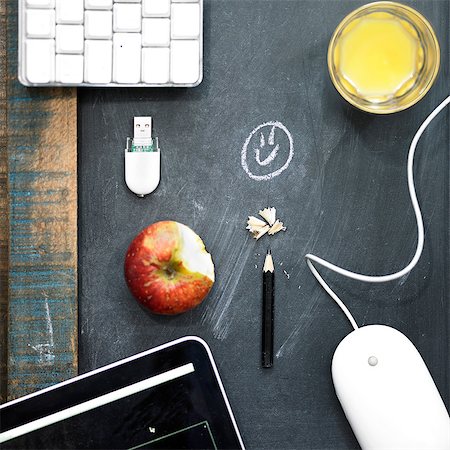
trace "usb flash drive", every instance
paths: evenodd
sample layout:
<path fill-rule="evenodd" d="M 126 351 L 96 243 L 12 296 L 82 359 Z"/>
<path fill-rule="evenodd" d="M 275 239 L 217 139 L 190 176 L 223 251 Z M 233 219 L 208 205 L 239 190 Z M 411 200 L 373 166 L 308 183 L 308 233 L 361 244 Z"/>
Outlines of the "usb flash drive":
<path fill-rule="evenodd" d="M 125 181 L 129 189 L 139 197 L 143 197 L 156 189 L 160 180 L 160 152 L 158 138 L 156 137 L 152 138 L 152 117 L 134 117 L 134 133 L 133 138 L 127 138 L 127 143 L 125 151 Z"/>

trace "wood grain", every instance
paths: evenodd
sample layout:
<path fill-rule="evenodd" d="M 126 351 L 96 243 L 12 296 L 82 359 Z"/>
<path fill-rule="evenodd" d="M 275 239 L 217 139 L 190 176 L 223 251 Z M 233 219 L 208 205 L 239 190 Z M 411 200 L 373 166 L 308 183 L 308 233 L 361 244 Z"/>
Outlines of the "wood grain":
<path fill-rule="evenodd" d="M 77 369 L 77 171 L 76 142 L 77 110 L 75 89 L 48 89 L 24 88 L 17 80 L 17 0 L 2 0 L 2 9 L 6 8 L 7 17 L 6 58 L 7 79 L 4 106 L 6 110 L 6 124 L 3 128 L 3 139 L 6 143 L 6 152 L 2 150 L 4 164 L 8 165 L 8 179 L 3 181 L 2 187 L 8 182 L 7 208 L 9 212 L 9 241 L 3 245 L 9 246 L 8 277 L 9 282 L 7 334 L 8 350 L 7 374 L 8 378 L 7 394 L 10 399 L 29 393 L 76 375 Z"/>
<path fill-rule="evenodd" d="M 8 241 L 9 231 L 7 185 L 7 157 L 6 106 L 6 40 L 6 33 L 2 32 L 0 35 L 0 402 L 6 401 L 7 391 L 7 381 L 6 377 L 7 371 L 7 294 L 8 250 Z M 6 5 L 4 0 L 0 1 L 0 30 L 6 30 Z"/>

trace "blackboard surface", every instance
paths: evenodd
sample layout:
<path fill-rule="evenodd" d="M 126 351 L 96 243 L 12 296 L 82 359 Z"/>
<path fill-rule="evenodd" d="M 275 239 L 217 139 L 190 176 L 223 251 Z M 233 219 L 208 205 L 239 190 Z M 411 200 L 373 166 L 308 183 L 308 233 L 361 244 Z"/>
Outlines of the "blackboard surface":
<path fill-rule="evenodd" d="M 385 117 L 370 116 L 347 105 L 332 87 L 326 68 L 326 52 L 329 39 L 340 19 L 364 2 L 280 0 L 206 0 L 204 5 L 205 71 L 203 84 L 193 89 L 79 89 L 79 242 L 80 372 L 84 372 L 184 335 L 197 334 L 211 345 L 247 448 L 349 449 L 359 448 L 334 393 L 330 372 L 330 361 L 337 343 L 352 329 L 346 319 L 312 277 L 302 256 L 309 251 L 349 269 L 370 274 L 384 274 L 399 270 L 410 260 L 416 246 L 416 226 L 406 187 L 406 153 L 413 135 L 422 120 L 449 92 L 449 1 L 410 2 L 432 22 L 441 45 L 442 67 L 436 84 L 423 100 L 410 110 Z M 359 324 L 383 323 L 398 328 L 414 342 L 428 366 L 448 408 L 449 398 L 449 124 L 446 110 L 420 141 L 416 162 L 416 180 L 425 220 L 425 249 L 418 265 L 409 276 L 395 282 L 375 286 L 351 281 L 325 271 L 321 272 L 349 306 Z M 185 223 L 201 235 L 215 262 L 217 281 L 207 300 L 195 310 L 173 318 L 152 316 L 141 309 L 129 294 L 123 276 L 124 253 L 133 237 L 144 227 L 163 218 Z M 162 151 L 162 180 L 156 192 L 141 200 L 124 186 L 123 150 L 126 138 L 132 133 L 132 117 L 151 114 Z M 240 156 L 246 139 L 257 126 L 270 121 L 280 121 L 292 135 L 294 154 L 288 168 L 271 180 L 254 180 L 243 169 Z M 261 300 L 261 272 L 264 254 L 270 244 L 276 264 L 277 286 L 275 343 L 276 355 L 274 369 L 264 370 L 260 367 Z M 246 218 L 266 206 L 275 206 L 288 231 L 255 242 L 245 230 Z M 283 155 L 289 143 L 286 134 L 276 132 Z M 254 148 L 249 144 L 249 171 L 257 175 L 251 163 Z"/>

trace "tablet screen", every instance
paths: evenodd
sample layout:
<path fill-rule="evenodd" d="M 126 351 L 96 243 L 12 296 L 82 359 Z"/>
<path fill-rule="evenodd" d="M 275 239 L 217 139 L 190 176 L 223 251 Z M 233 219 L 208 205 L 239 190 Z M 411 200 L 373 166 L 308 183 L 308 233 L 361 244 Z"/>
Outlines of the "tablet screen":
<path fill-rule="evenodd" d="M 4 449 L 58 449 L 65 448 L 88 449 L 229 449 L 244 448 L 241 439 L 209 349 L 204 342 L 197 338 L 184 338 L 127 359 L 24 398 L 1 406 L 0 441 Z"/>

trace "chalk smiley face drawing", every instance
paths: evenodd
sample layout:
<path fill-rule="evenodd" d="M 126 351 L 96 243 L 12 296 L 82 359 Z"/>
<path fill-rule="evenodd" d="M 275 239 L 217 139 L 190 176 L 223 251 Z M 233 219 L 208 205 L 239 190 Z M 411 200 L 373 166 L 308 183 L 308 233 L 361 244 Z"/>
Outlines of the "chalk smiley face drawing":
<path fill-rule="evenodd" d="M 260 181 L 269 180 L 281 174 L 289 166 L 294 154 L 293 140 L 289 131 L 281 122 L 275 121 L 270 121 L 262 124 L 255 128 L 247 138 L 243 146 L 241 154 L 241 165 L 250 178 Z"/>

